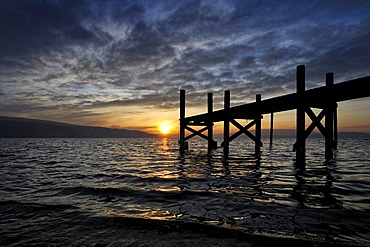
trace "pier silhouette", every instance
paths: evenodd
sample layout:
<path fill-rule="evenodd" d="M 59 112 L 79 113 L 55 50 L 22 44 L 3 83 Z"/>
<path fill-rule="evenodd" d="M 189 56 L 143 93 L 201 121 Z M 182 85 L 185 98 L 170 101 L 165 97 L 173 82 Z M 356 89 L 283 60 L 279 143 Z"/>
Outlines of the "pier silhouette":
<path fill-rule="evenodd" d="M 370 84 L 370 76 L 363 77 L 338 83 L 334 83 L 334 72 L 326 73 L 326 86 L 305 90 L 305 65 L 298 65 L 296 69 L 296 93 L 293 93 L 263 100 L 261 98 L 261 94 L 256 94 L 256 101 L 251 103 L 230 107 L 230 90 L 224 91 L 224 109 L 213 111 L 213 93 L 207 93 L 207 113 L 186 117 L 185 114 L 185 90 L 180 90 L 180 128 L 179 139 L 180 153 L 184 153 L 188 148 L 188 140 L 193 137 L 198 136 L 208 141 L 208 151 L 217 148 L 217 144 L 213 137 L 213 125 L 217 122 L 223 122 L 223 140 L 222 145 L 224 158 L 228 158 L 229 154 L 229 143 L 243 133 L 255 142 L 255 154 L 259 155 L 262 144 L 261 137 L 261 122 L 264 114 L 271 114 L 270 133 L 270 144 L 272 143 L 273 129 L 273 113 L 296 110 L 296 141 L 293 146 L 293 151 L 295 151 L 297 160 L 301 160 L 305 159 L 306 154 L 306 140 L 312 131 L 316 128 L 319 130 L 325 139 L 325 158 L 330 160 L 333 156 L 333 152 L 337 147 L 338 138 L 337 123 L 337 114 L 338 102 L 346 101 L 370 96 L 370 90 L 367 89 Z M 248 124 L 244 126 L 237 121 L 238 119 L 251 120 Z M 230 135 L 230 124 L 234 125 L 239 130 Z M 306 129 L 306 114 L 312 121 Z M 317 108 L 322 110 L 316 115 L 312 108 Z M 254 134 L 248 130 L 253 126 L 255 126 Z M 194 129 L 193 126 L 197 126 L 204 127 L 199 130 Z M 186 130 L 192 133 L 186 137 Z M 324 124 L 320 123 L 324 118 Z M 207 131 L 207 135 L 202 133 Z"/>

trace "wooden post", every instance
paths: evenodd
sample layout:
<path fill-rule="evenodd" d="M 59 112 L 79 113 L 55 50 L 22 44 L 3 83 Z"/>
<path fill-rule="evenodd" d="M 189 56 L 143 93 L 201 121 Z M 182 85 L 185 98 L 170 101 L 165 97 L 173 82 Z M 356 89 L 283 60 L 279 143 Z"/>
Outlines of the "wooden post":
<path fill-rule="evenodd" d="M 270 146 L 272 146 L 273 140 L 273 122 L 274 114 L 275 113 L 271 112 L 270 119 Z"/>
<path fill-rule="evenodd" d="M 261 94 L 257 94 L 256 97 L 257 108 L 257 112 L 255 118 L 255 135 L 256 139 L 255 144 L 255 154 L 258 155 L 260 154 L 261 132 L 261 120 L 260 107 L 259 105 L 261 101 Z"/>
<path fill-rule="evenodd" d="M 337 116 L 337 109 L 338 105 L 336 104 L 334 111 L 334 117 L 333 115 L 334 119 L 333 118 L 334 126 L 334 147 L 335 151 L 337 149 L 338 141 L 338 131 Z"/>
<path fill-rule="evenodd" d="M 185 90 L 180 90 L 180 130 L 179 137 L 180 153 L 183 154 L 186 148 L 185 145 L 185 125 L 184 121 L 185 115 Z"/>
<path fill-rule="evenodd" d="M 305 158 L 305 151 L 306 147 L 305 138 L 305 104 L 304 100 L 305 88 L 305 66 L 303 65 L 299 65 L 298 67 L 297 65 L 296 78 L 296 88 L 298 97 L 298 101 L 296 113 L 296 145 L 295 149 L 296 153 L 296 158 L 297 160 L 301 160 Z"/>
<path fill-rule="evenodd" d="M 205 121 L 207 121 L 208 133 L 208 151 L 212 150 L 213 149 L 217 148 L 217 144 L 213 139 L 213 122 L 210 118 Z M 208 93 L 207 96 L 207 106 L 208 114 L 212 114 L 213 110 L 213 95 L 212 93 Z"/>
<path fill-rule="evenodd" d="M 227 89 L 224 93 L 224 108 L 225 112 L 224 123 L 224 130 L 223 128 L 224 133 L 223 150 L 223 155 L 225 159 L 227 159 L 229 155 L 229 125 L 230 121 L 229 117 L 230 101 L 230 91 L 228 90 Z"/>
<path fill-rule="evenodd" d="M 326 76 L 326 83 L 327 93 L 326 97 L 330 100 L 325 108 L 325 158 L 328 159 L 332 159 L 333 157 L 333 124 L 334 106 L 333 108 L 334 103 L 331 99 L 331 93 L 332 95 L 331 89 L 334 83 L 334 74 L 332 73 L 327 73 Z"/>

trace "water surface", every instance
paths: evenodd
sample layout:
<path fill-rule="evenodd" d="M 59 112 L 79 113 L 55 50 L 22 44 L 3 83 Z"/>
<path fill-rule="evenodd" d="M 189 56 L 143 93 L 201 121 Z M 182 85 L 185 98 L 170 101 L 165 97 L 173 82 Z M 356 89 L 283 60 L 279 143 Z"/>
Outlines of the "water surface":
<path fill-rule="evenodd" d="M 101 243 L 95 239 L 103 239 L 111 246 L 129 245 L 135 246 L 135 235 L 131 239 L 115 220 L 147 225 L 156 220 L 164 220 L 172 222 L 188 222 L 199 226 L 210 225 L 252 233 L 303 238 L 338 243 L 370 245 L 370 168 L 369 139 L 341 139 L 333 160 L 324 161 L 324 139 L 307 139 L 307 158 L 304 165 L 296 165 L 292 148 L 294 138 L 277 138 L 272 146 L 264 145 L 260 158 L 255 156 L 253 143 L 247 139 L 237 139 L 230 144 L 230 157 L 227 161 L 223 160 L 221 147 L 208 155 L 205 141 L 195 139 L 190 141 L 188 150 L 182 157 L 179 153 L 177 139 L 0 139 L 0 170 L 2 177 L 0 184 L 0 232 L 3 237 L 0 241 L 2 245 L 44 245 Z M 157 246 L 172 245 L 175 237 L 167 230 L 168 235 L 160 243 L 157 236 L 153 238 Z M 229 239 L 217 241 L 235 245 L 243 243 Z"/>

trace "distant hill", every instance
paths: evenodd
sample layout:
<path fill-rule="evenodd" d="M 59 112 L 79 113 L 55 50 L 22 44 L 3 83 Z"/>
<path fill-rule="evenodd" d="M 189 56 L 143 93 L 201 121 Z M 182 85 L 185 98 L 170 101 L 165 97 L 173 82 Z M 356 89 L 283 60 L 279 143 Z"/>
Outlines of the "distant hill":
<path fill-rule="evenodd" d="M 156 136 L 142 131 L 120 129 L 75 125 L 57 122 L 33 119 L 10 117 L 6 117 L 0 116 L 0 137 L 11 138 L 140 138 L 154 137 Z"/>

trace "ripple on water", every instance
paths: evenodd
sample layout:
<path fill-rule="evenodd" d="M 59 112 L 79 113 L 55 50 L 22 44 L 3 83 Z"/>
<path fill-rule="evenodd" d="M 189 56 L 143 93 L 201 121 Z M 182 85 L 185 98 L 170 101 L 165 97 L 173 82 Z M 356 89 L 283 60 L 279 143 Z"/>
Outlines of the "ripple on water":
<path fill-rule="evenodd" d="M 293 235 L 298 233 L 303 236 L 358 243 L 369 243 L 370 217 L 370 174 L 369 165 L 370 155 L 366 149 L 370 145 L 370 140 L 341 140 L 334 161 L 324 162 L 322 140 L 311 139 L 307 146 L 308 152 L 305 166 L 296 166 L 291 148 L 294 140 L 276 138 L 271 148 L 264 145 L 260 159 L 253 155 L 253 146 L 238 138 L 232 144 L 230 159 L 226 161 L 222 158 L 222 149 L 217 149 L 209 157 L 206 150 L 206 143 L 196 140 L 192 141 L 185 157 L 178 154 L 177 139 L 1 139 L 0 171 L 4 178 L 0 183 L 0 196 L 5 213 L 15 210 L 0 221 L 2 226 L 7 226 L 3 233 L 10 238 L 29 239 L 32 234 L 39 234 L 43 231 L 68 243 L 68 236 L 79 229 L 74 224 L 87 215 L 103 217 L 133 217 L 202 223 L 226 227 L 236 227 L 257 232 Z M 71 227 L 54 231 L 46 229 L 59 221 Z"/>

